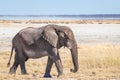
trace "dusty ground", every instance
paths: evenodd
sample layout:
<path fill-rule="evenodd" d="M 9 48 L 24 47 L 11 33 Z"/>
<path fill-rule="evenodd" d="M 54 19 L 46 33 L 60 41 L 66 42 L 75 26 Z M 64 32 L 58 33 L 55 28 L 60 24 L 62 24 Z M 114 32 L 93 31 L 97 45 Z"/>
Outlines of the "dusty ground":
<path fill-rule="evenodd" d="M 55 65 L 53 66 L 51 74 L 53 75 L 53 78 L 49 79 L 57 80 L 55 79 L 62 80 L 120 80 L 120 49 L 119 38 L 120 40 L 119 33 L 119 25 L 113 24 L 108 25 L 104 24 L 95 25 L 97 24 L 91 25 L 92 24 L 86 25 L 88 24 L 81 25 L 73 24 L 71 25 L 75 27 L 71 27 L 74 32 L 77 39 L 78 44 L 78 48 L 79 54 L 78 53 L 79 59 L 79 71 L 76 73 L 72 73 L 71 74 L 70 69 L 73 68 L 70 52 L 68 49 L 64 48 L 63 48 L 59 50 L 61 59 L 62 59 L 62 63 L 64 68 L 64 76 L 60 77 L 62 78 L 57 78 L 57 73 Z M 47 57 L 45 57 L 38 59 L 31 59 L 26 62 L 26 67 L 29 74 L 27 75 L 21 75 L 20 71 L 20 67 L 19 66 L 16 74 L 8 74 L 10 66 L 8 69 L 7 64 L 10 55 L 11 43 L 12 37 L 21 29 L 28 26 L 33 26 L 38 27 L 42 25 L 34 24 L 20 24 L 16 23 L 18 24 L 0 24 L 0 68 L 0 80 L 46 80 L 43 76 L 45 71 L 47 59 Z M 12 57 L 11 66 L 12 66 L 14 58 L 15 57 Z M 69 27 L 71 24 L 70 25 L 67 24 Z M 97 28 L 95 27 L 96 25 L 97 27 Z M 46 24 L 41 24 L 44 25 Z M 95 34 L 97 35 L 92 35 Z M 104 30 L 103 28 L 104 26 Z M 106 36 L 107 34 L 107 38 Z"/>

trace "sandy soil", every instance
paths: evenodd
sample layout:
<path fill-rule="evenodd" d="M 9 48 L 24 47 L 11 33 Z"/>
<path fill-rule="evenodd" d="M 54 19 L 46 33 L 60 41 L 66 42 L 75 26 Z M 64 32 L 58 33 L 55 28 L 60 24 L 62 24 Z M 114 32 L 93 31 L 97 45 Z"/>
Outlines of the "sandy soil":
<path fill-rule="evenodd" d="M 64 76 L 60 77 L 62 78 L 57 78 L 57 72 L 55 66 L 53 66 L 51 74 L 53 75 L 53 79 L 52 77 L 53 80 L 59 79 L 57 80 L 119 80 L 120 78 L 120 34 L 120 24 L 58 24 L 61 25 L 66 25 L 70 27 L 73 31 L 77 40 L 78 44 L 79 58 L 79 66 L 80 64 L 79 71 L 76 73 L 71 73 L 70 70 L 73 66 L 72 64 L 70 52 L 68 49 L 64 48 L 63 48 L 59 50 L 63 65 L 64 69 Z M 45 57 L 38 59 L 31 59 L 26 62 L 26 64 L 27 70 L 29 74 L 27 75 L 21 75 L 19 66 L 17 72 L 17 73 L 12 75 L 8 74 L 9 70 L 10 69 L 6 67 L 10 54 L 11 46 L 11 41 L 15 34 L 20 30 L 26 27 L 38 27 L 46 25 L 47 24 L 33 24 L 17 23 L 13 23 L 11 24 L 0 24 L 0 57 L 0 80 L 43 80 L 47 80 L 43 78 L 43 77 L 45 70 L 47 59 L 47 57 Z M 11 66 L 12 66 L 14 58 L 12 56 Z"/>

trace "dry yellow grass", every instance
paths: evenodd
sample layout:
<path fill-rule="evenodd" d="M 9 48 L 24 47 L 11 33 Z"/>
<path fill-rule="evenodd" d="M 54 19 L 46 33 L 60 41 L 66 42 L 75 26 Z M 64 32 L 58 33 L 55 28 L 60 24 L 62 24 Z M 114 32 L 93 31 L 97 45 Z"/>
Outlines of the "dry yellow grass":
<path fill-rule="evenodd" d="M 66 24 L 120 24 L 120 20 L 56 20 L 54 19 L 50 20 L 52 19 L 48 19 L 42 20 L 43 19 L 33 20 L 35 19 L 31 20 L 27 19 L 29 20 L 0 20 L 0 24 L 7 24 L 5 25 L 14 24 L 23 24 L 21 23 L 26 24 L 45 24 L 52 23 L 59 24 L 57 23 Z"/>
<path fill-rule="evenodd" d="M 79 71 L 76 73 L 71 73 L 69 69 L 73 67 L 71 57 L 69 49 L 63 48 L 59 50 L 61 59 L 62 59 L 62 63 L 64 68 L 64 76 L 61 77 L 63 78 L 57 78 L 57 73 L 55 65 L 53 66 L 51 74 L 53 75 L 53 79 L 52 77 L 53 80 L 59 79 L 57 80 L 119 80 L 120 78 L 120 45 L 109 44 L 91 45 L 85 45 L 83 44 L 78 46 L 79 54 Z M 0 80 L 41 80 L 47 80 L 43 78 L 42 78 L 44 74 L 46 66 L 47 58 L 48 57 L 44 57 L 39 59 L 31 59 L 26 62 L 26 67 L 29 74 L 27 75 L 21 75 L 19 66 L 17 72 L 18 73 L 11 75 L 12 74 L 8 74 L 9 70 L 6 65 L 8 61 L 10 55 L 10 51 L 1 51 L 0 54 Z M 12 58 L 11 65 L 13 64 L 13 56 Z"/>

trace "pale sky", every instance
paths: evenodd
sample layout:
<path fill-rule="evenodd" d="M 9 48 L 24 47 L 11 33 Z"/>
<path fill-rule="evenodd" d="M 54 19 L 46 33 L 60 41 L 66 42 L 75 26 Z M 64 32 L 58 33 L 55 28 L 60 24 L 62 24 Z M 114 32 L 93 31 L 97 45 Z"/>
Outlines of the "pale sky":
<path fill-rule="evenodd" d="M 74 14 L 72 15 L 88 14 L 120 14 L 120 0 L 0 0 L 0 15 L 60 15 L 64 14 L 68 15 L 69 13 L 69 15 Z"/>

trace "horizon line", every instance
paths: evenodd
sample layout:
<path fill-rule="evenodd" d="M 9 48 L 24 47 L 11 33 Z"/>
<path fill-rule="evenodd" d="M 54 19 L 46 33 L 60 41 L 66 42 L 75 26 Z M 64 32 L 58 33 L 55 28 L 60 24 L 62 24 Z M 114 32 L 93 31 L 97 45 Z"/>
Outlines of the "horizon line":
<path fill-rule="evenodd" d="M 120 15 L 120 14 L 24 14 L 26 15 L 20 14 L 7 14 L 9 15 L 5 14 L 0 14 L 0 16 L 78 16 L 82 15 L 80 16 L 84 15 L 82 16 L 92 15 L 90 16 L 95 15 Z"/>

